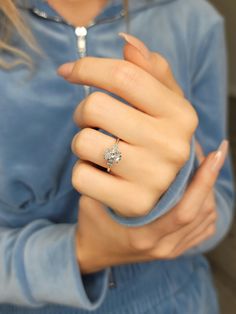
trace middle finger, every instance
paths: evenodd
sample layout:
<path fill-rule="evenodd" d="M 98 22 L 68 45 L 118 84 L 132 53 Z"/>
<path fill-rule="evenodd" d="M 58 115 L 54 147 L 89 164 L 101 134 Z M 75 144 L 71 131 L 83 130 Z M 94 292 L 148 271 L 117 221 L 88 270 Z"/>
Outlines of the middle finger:
<path fill-rule="evenodd" d="M 113 165 L 111 170 L 112 174 L 133 182 L 141 182 L 147 186 L 154 186 L 156 178 L 153 174 L 153 169 L 157 168 L 158 156 L 151 155 L 148 150 L 142 147 L 138 147 L 130 144 L 123 141 L 119 141 L 118 146 L 119 150 L 121 153 L 121 160 Z M 71 146 L 73 153 L 78 157 L 83 160 L 91 162 L 96 165 L 107 168 L 107 164 L 104 158 L 104 153 L 107 148 L 111 148 L 114 144 L 115 140 L 113 137 L 91 128 L 84 128 L 74 137 Z M 165 175 L 163 167 L 159 171 L 159 175 Z M 147 160 L 144 164 L 143 160 Z"/>
<path fill-rule="evenodd" d="M 131 144 L 144 146 L 151 134 L 156 134 L 157 121 L 150 116 L 130 106 L 125 104 L 110 96 L 104 93 L 96 92 L 87 97 L 84 101 L 78 105 L 74 113 L 74 122 L 81 128 L 90 127 L 94 128 L 95 127 L 100 128 Z"/>

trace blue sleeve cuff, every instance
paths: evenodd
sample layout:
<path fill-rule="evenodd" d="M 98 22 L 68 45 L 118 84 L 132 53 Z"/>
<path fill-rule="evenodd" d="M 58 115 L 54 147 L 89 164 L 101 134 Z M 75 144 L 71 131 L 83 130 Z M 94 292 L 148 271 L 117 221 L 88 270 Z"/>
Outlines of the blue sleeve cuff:
<path fill-rule="evenodd" d="M 81 304 L 83 309 L 90 310 L 94 310 L 100 307 L 104 300 L 107 292 L 108 287 L 109 275 L 110 269 L 108 268 L 94 273 L 83 275 L 81 274 L 78 263 L 75 253 L 74 242 L 73 242 L 71 254 L 73 259 L 73 269 L 74 273 L 78 286 L 78 291 L 81 291 Z"/>
<path fill-rule="evenodd" d="M 153 221 L 163 215 L 174 206 L 175 206 L 182 197 L 185 191 L 187 185 L 192 174 L 193 169 L 195 160 L 195 139 L 193 136 L 191 143 L 190 156 L 184 167 L 180 170 L 175 179 L 166 192 L 162 196 L 158 201 L 153 210 L 146 215 L 141 217 L 126 217 L 118 215 L 112 208 L 108 207 L 106 209 L 113 219 L 117 222 L 121 224 L 126 226 L 133 227 L 145 225 Z"/>
<path fill-rule="evenodd" d="M 89 275 L 82 275 L 75 254 L 75 235 L 76 225 L 65 224 L 53 225 L 49 224 L 48 226 L 44 226 L 43 231 L 39 229 L 33 233 L 27 242 L 24 253 L 27 278 L 29 289 L 34 300 L 39 304 L 52 303 L 89 310 L 93 310 L 98 308 L 104 300 L 108 286 L 109 268 Z"/>

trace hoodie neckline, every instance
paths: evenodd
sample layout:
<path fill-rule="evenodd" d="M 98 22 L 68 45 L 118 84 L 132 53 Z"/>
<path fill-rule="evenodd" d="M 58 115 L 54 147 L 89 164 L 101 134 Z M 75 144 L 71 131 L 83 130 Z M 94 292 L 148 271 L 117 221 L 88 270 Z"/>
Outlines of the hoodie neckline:
<path fill-rule="evenodd" d="M 21 9 L 25 10 L 29 10 L 35 14 L 43 18 L 51 19 L 53 21 L 58 22 L 62 22 L 71 26 L 74 27 L 72 24 L 67 21 L 56 11 L 50 6 L 47 0 L 15 0 L 16 5 Z M 95 18 L 91 24 L 94 25 L 115 19 L 119 18 L 125 15 L 124 13 L 123 0 L 108 0 L 108 2 L 100 13 Z M 129 13 L 131 14 L 140 10 L 157 5 L 166 5 L 177 0 L 129 0 Z"/>
<path fill-rule="evenodd" d="M 48 14 L 55 16 L 58 16 L 58 13 L 48 4 L 47 0 L 15 0 L 14 2 L 20 7 L 24 9 L 31 9 L 36 8 L 40 10 L 44 11 Z M 177 0 L 129 0 L 129 9 L 132 11 L 137 10 L 143 7 L 155 5 L 163 5 Z M 113 9 L 113 10 L 118 7 L 123 7 L 123 0 L 108 0 L 108 2 L 104 9 L 105 12 L 108 9 Z"/>

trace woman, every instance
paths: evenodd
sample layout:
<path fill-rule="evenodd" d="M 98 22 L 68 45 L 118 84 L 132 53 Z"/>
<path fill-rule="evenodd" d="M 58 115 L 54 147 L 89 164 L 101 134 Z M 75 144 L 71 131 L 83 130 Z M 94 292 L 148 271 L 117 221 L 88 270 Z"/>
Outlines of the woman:
<path fill-rule="evenodd" d="M 208 263 L 201 254 L 215 247 L 228 231 L 232 220 L 233 188 L 230 159 L 227 155 L 226 100 L 226 75 L 224 38 L 222 17 L 205 1 L 185 0 L 129 1 L 129 11 L 126 2 L 98 0 L 56 1 L 9 1 L 0 2 L 1 18 L 0 126 L 1 161 L 0 166 L 0 313 L 87 313 L 90 309 L 97 313 L 165 313 L 218 314 L 218 306 Z M 121 36 L 126 42 L 122 56 L 123 42 Z"/>

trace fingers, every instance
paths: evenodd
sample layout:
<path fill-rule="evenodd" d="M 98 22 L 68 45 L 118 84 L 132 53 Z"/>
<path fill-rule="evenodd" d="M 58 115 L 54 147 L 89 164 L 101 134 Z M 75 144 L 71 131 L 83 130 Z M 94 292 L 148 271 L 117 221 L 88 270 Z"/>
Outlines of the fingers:
<path fill-rule="evenodd" d="M 129 34 L 125 33 L 118 33 L 127 43 L 124 48 L 124 59 L 135 64 L 149 73 L 158 80 L 170 89 L 176 93 L 183 97 L 184 95 L 182 90 L 176 81 L 173 74 L 170 66 L 167 61 L 164 57 L 157 53 L 152 52 L 146 47 L 142 41 L 135 37 Z"/>
<path fill-rule="evenodd" d="M 191 223 L 184 225 L 175 232 L 176 227 L 173 220 L 172 221 L 173 216 L 171 212 L 152 222 L 147 226 L 143 226 L 129 229 L 129 239 L 133 246 L 140 250 L 145 250 L 154 248 L 154 252 L 158 252 L 175 251 L 177 247 L 182 247 L 182 243 L 185 243 L 187 237 L 187 242 L 194 237 L 199 233 L 199 228 L 202 228 L 202 225 L 207 221 L 208 225 L 208 216 L 211 216 L 212 210 L 209 215 L 208 206 L 206 211 L 205 208 L 200 211 L 196 219 L 194 219 Z"/>
<path fill-rule="evenodd" d="M 219 171 L 223 164 L 227 153 L 228 145 L 228 141 L 223 141 L 216 152 L 212 153 L 203 161 L 186 192 L 183 198 L 176 207 L 165 215 L 148 225 L 148 227 L 131 230 L 129 234 L 133 246 L 141 250 L 150 250 L 152 256 L 159 258 L 168 258 L 168 256 L 172 256 L 184 248 L 189 247 L 190 243 L 195 243 L 204 239 L 209 236 L 209 232 L 208 228 L 213 224 L 216 219 L 216 216 L 214 212 L 215 204 L 211 197 L 213 187 Z"/>
<path fill-rule="evenodd" d="M 128 217 L 144 216 L 152 208 L 151 206 L 153 202 L 153 195 L 150 195 L 149 189 L 145 189 L 143 185 L 138 185 L 106 172 L 101 171 L 93 166 L 90 162 L 80 160 L 74 165 L 72 176 L 72 184 L 77 191 L 94 199 L 110 207 L 120 215 Z"/>
<path fill-rule="evenodd" d="M 207 158 L 203 162 L 197 171 L 186 191 L 183 198 L 180 202 L 177 207 L 176 214 L 177 221 L 181 222 L 182 221 L 190 221 L 195 218 L 212 189 L 217 179 L 219 172 L 223 165 L 227 155 L 228 147 L 228 141 L 224 140 L 221 144 L 216 152 L 209 154 Z"/>
<path fill-rule="evenodd" d="M 146 147 L 135 146 L 121 140 L 120 139 L 118 146 L 121 156 L 121 160 L 112 166 L 111 173 L 113 175 L 147 188 L 151 191 L 155 190 L 155 195 L 158 193 L 162 194 L 167 184 L 165 180 L 171 180 L 173 176 L 168 167 L 160 166 L 160 158 L 158 152 L 155 155 L 150 153 L 149 149 L 145 148 Z M 91 128 L 84 128 L 74 136 L 71 146 L 72 152 L 81 160 L 89 162 L 94 165 L 102 167 L 104 171 L 107 169 L 107 160 L 104 159 L 104 154 L 106 150 L 112 147 L 115 143 L 115 138 L 113 137 Z M 164 178 L 160 181 L 159 177 Z"/>
<path fill-rule="evenodd" d="M 173 237 L 179 241 L 189 232 L 188 226 L 190 225 L 190 230 L 192 230 L 191 224 L 194 224 L 199 214 L 201 218 L 201 211 L 202 211 L 204 202 L 210 197 L 211 199 L 211 190 L 214 185 L 218 175 L 218 173 L 224 162 L 226 155 L 227 155 L 228 143 L 227 141 L 223 141 L 219 148 L 217 152 L 212 153 L 206 158 L 197 171 L 180 202 L 170 211 L 166 214 L 154 222 L 153 229 L 157 228 L 156 229 L 160 237 L 164 237 L 168 235 L 168 234 L 172 234 L 180 230 L 184 230 L 177 239 L 175 236 Z"/>
<path fill-rule="evenodd" d="M 123 200 L 121 196 L 123 191 L 126 186 L 127 183 L 120 178 L 112 176 L 113 175 L 103 172 L 98 169 L 94 167 L 88 162 L 80 160 L 80 161 L 76 163 L 73 169 L 72 180 L 72 184 L 76 190 L 80 192 L 80 193 L 96 200 L 103 203 L 108 206 L 114 206 L 114 195 L 117 195 L 117 197 L 120 201 L 118 205 L 124 207 Z"/>
<path fill-rule="evenodd" d="M 178 250 L 174 252 L 173 253 L 174 258 L 183 254 L 190 249 L 191 249 L 196 246 L 199 245 L 210 238 L 215 234 L 215 223 L 211 223 L 213 224 L 208 225 L 206 229 L 200 234 L 191 241 L 184 246 L 182 247 Z"/>
<path fill-rule="evenodd" d="M 175 251 L 177 255 L 179 253 L 177 252 L 182 252 L 189 248 L 190 244 L 194 242 L 197 239 L 206 233 L 208 227 L 215 224 L 217 219 L 217 214 L 215 210 L 210 214 L 208 215 L 197 225 L 194 230 L 190 231 L 190 233 L 186 235 L 180 243 L 176 246 Z"/>
<path fill-rule="evenodd" d="M 77 107 L 74 113 L 74 120 L 80 128 L 93 127 L 91 128 L 97 127 L 102 129 L 131 144 L 138 145 L 146 143 L 148 137 L 152 131 L 152 126 L 156 125 L 156 120 L 144 113 L 131 107 L 104 93 L 96 92 L 90 95 L 83 101 Z"/>
<path fill-rule="evenodd" d="M 104 171 L 107 167 L 107 163 L 104 157 L 104 153 L 106 149 L 113 146 L 115 142 L 115 138 L 109 136 L 91 128 L 85 128 L 78 132 L 73 139 L 71 146 L 72 151 L 76 156 L 85 161 L 88 161 L 93 163 L 104 168 Z M 127 158 L 119 160 L 119 175 L 125 174 L 125 169 L 127 169 L 129 163 L 128 161 L 130 154 L 127 153 L 133 148 L 126 142 L 120 141 L 119 144 L 119 149 L 121 152 L 125 152 L 127 155 Z M 112 173 L 118 175 L 117 170 L 117 164 L 114 164 L 112 168 Z"/>
<path fill-rule="evenodd" d="M 124 60 L 100 58 L 86 57 L 72 63 L 62 65 L 58 70 L 58 74 L 64 76 L 69 82 L 95 86 L 108 91 L 121 97 L 138 109 L 154 117 L 165 116 L 173 116 L 180 112 L 179 107 L 182 106 L 189 107 L 188 102 L 174 93 L 151 75 L 144 70 L 132 63 Z"/>
<path fill-rule="evenodd" d="M 202 163 L 185 193 L 183 198 L 172 212 L 168 213 L 169 217 L 165 222 L 163 230 L 163 234 L 170 243 L 173 248 L 178 247 L 187 236 L 191 238 L 194 231 L 199 230 L 200 226 L 204 220 L 204 204 L 211 199 L 212 188 L 213 188 L 219 172 L 223 164 L 227 154 L 228 146 L 228 141 L 223 141 L 216 152 L 209 155 Z M 169 219 L 169 232 L 172 228 L 172 234 L 168 237 L 164 232 Z M 167 245 L 164 238 L 162 247 Z M 210 216 L 213 220 L 214 217 Z M 198 238 L 198 235 L 194 236 Z"/>
<path fill-rule="evenodd" d="M 91 128 L 84 128 L 74 137 L 72 143 L 71 148 L 74 154 L 84 161 L 88 161 L 93 163 L 104 168 L 104 171 L 107 167 L 107 163 L 104 157 L 104 153 L 106 149 L 112 147 L 115 142 L 114 138 Z M 116 176 L 137 182 L 139 182 L 143 178 L 140 178 L 140 169 L 145 168 L 145 165 L 143 165 L 143 160 L 148 160 L 147 154 L 145 154 L 145 151 L 140 148 L 136 147 L 125 142 L 120 140 L 119 143 L 119 150 L 124 158 L 121 159 L 118 164 L 114 164 L 112 167 L 111 173 Z M 150 168 L 150 175 L 148 176 L 149 180 L 151 176 L 151 166 Z"/>

